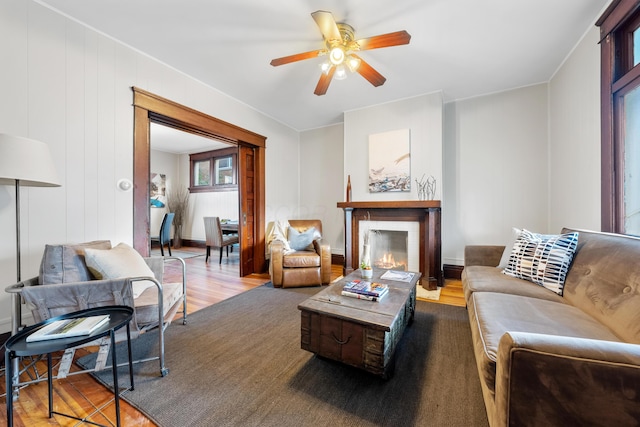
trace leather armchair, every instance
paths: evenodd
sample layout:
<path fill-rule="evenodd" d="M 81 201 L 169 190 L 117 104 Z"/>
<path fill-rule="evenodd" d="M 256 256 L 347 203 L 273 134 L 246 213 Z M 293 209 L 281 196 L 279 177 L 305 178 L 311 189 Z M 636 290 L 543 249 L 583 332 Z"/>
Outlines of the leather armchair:
<path fill-rule="evenodd" d="M 287 250 L 287 244 L 280 240 L 273 240 L 270 245 L 270 265 L 271 281 L 275 287 L 286 287 L 317 286 L 330 283 L 331 273 L 331 254 L 330 245 L 323 242 L 322 237 L 313 240 L 309 250 Z M 299 233 L 307 232 L 311 227 L 315 227 L 321 237 L 323 223 L 319 220 L 288 220 L 289 225 Z"/>

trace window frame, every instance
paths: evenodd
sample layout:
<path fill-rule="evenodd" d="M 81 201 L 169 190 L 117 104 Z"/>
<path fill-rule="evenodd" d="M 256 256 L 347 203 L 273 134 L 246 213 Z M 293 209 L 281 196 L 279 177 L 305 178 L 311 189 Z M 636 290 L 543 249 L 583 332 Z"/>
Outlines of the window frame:
<path fill-rule="evenodd" d="M 640 0 L 615 0 L 595 23 L 600 29 L 601 62 L 601 231 L 625 234 L 624 191 L 624 111 L 623 105 L 624 95 L 640 86 L 640 63 L 633 68 L 633 29 L 640 27 Z"/>
<path fill-rule="evenodd" d="M 237 174 L 237 148 L 233 147 L 191 154 L 190 155 L 190 183 L 189 192 L 194 193 L 229 191 L 238 191 Z M 231 157 L 232 184 L 216 184 L 215 168 L 216 160 Z M 194 185 L 195 181 L 195 164 L 202 161 L 209 161 L 210 174 L 211 180 L 210 185 Z"/>

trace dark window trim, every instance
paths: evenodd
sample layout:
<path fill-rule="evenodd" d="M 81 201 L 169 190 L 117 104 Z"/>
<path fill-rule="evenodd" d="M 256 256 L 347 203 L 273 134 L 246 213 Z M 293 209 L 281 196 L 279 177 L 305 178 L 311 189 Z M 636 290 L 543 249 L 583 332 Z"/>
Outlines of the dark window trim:
<path fill-rule="evenodd" d="M 623 122 L 620 112 L 621 95 L 640 81 L 640 65 L 630 70 L 629 31 L 640 18 L 640 0 L 615 0 L 595 23 L 600 29 L 601 61 L 601 231 L 624 233 L 623 156 L 621 132 Z"/>
<path fill-rule="evenodd" d="M 237 174 L 237 150 L 236 146 L 231 148 L 227 148 L 198 153 L 190 154 L 190 184 L 189 191 L 192 193 L 217 192 L 222 191 L 238 191 Z M 215 180 L 214 172 L 215 170 L 215 160 L 231 156 L 232 158 L 232 168 L 233 184 L 214 184 Z M 202 160 L 210 160 L 210 176 L 212 181 L 212 185 L 206 186 L 194 186 L 194 163 Z"/>

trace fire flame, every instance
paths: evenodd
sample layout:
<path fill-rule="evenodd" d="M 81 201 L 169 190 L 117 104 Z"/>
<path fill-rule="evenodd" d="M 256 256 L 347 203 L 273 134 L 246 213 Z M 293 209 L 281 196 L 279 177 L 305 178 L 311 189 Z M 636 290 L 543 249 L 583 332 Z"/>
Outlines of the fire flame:
<path fill-rule="evenodd" d="M 396 262 L 392 253 L 385 253 L 381 258 L 374 262 L 374 265 L 379 268 L 392 269 L 392 268 L 397 269 L 401 267 L 403 270 L 407 270 L 407 261 L 400 261 Z"/>

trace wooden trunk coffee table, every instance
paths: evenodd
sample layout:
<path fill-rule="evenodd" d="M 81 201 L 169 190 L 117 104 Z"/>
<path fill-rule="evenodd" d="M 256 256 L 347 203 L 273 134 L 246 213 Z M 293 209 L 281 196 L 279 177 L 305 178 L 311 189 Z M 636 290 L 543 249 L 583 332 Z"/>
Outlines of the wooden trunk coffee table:
<path fill-rule="evenodd" d="M 301 312 L 301 347 L 320 356 L 341 362 L 362 369 L 387 379 L 392 373 L 394 365 L 394 352 L 405 328 L 413 319 L 416 297 L 416 285 L 421 277 L 421 273 L 412 271 L 413 277 L 410 282 L 384 280 L 379 277 L 388 270 L 374 268 L 372 281 L 383 283 L 389 285 L 389 292 L 381 301 L 377 302 L 342 296 L 341 292 L 344 284 L 360 277 L 360 270 L 355 271 L 338 282 L 331 285 L 298 305 Z"/>

